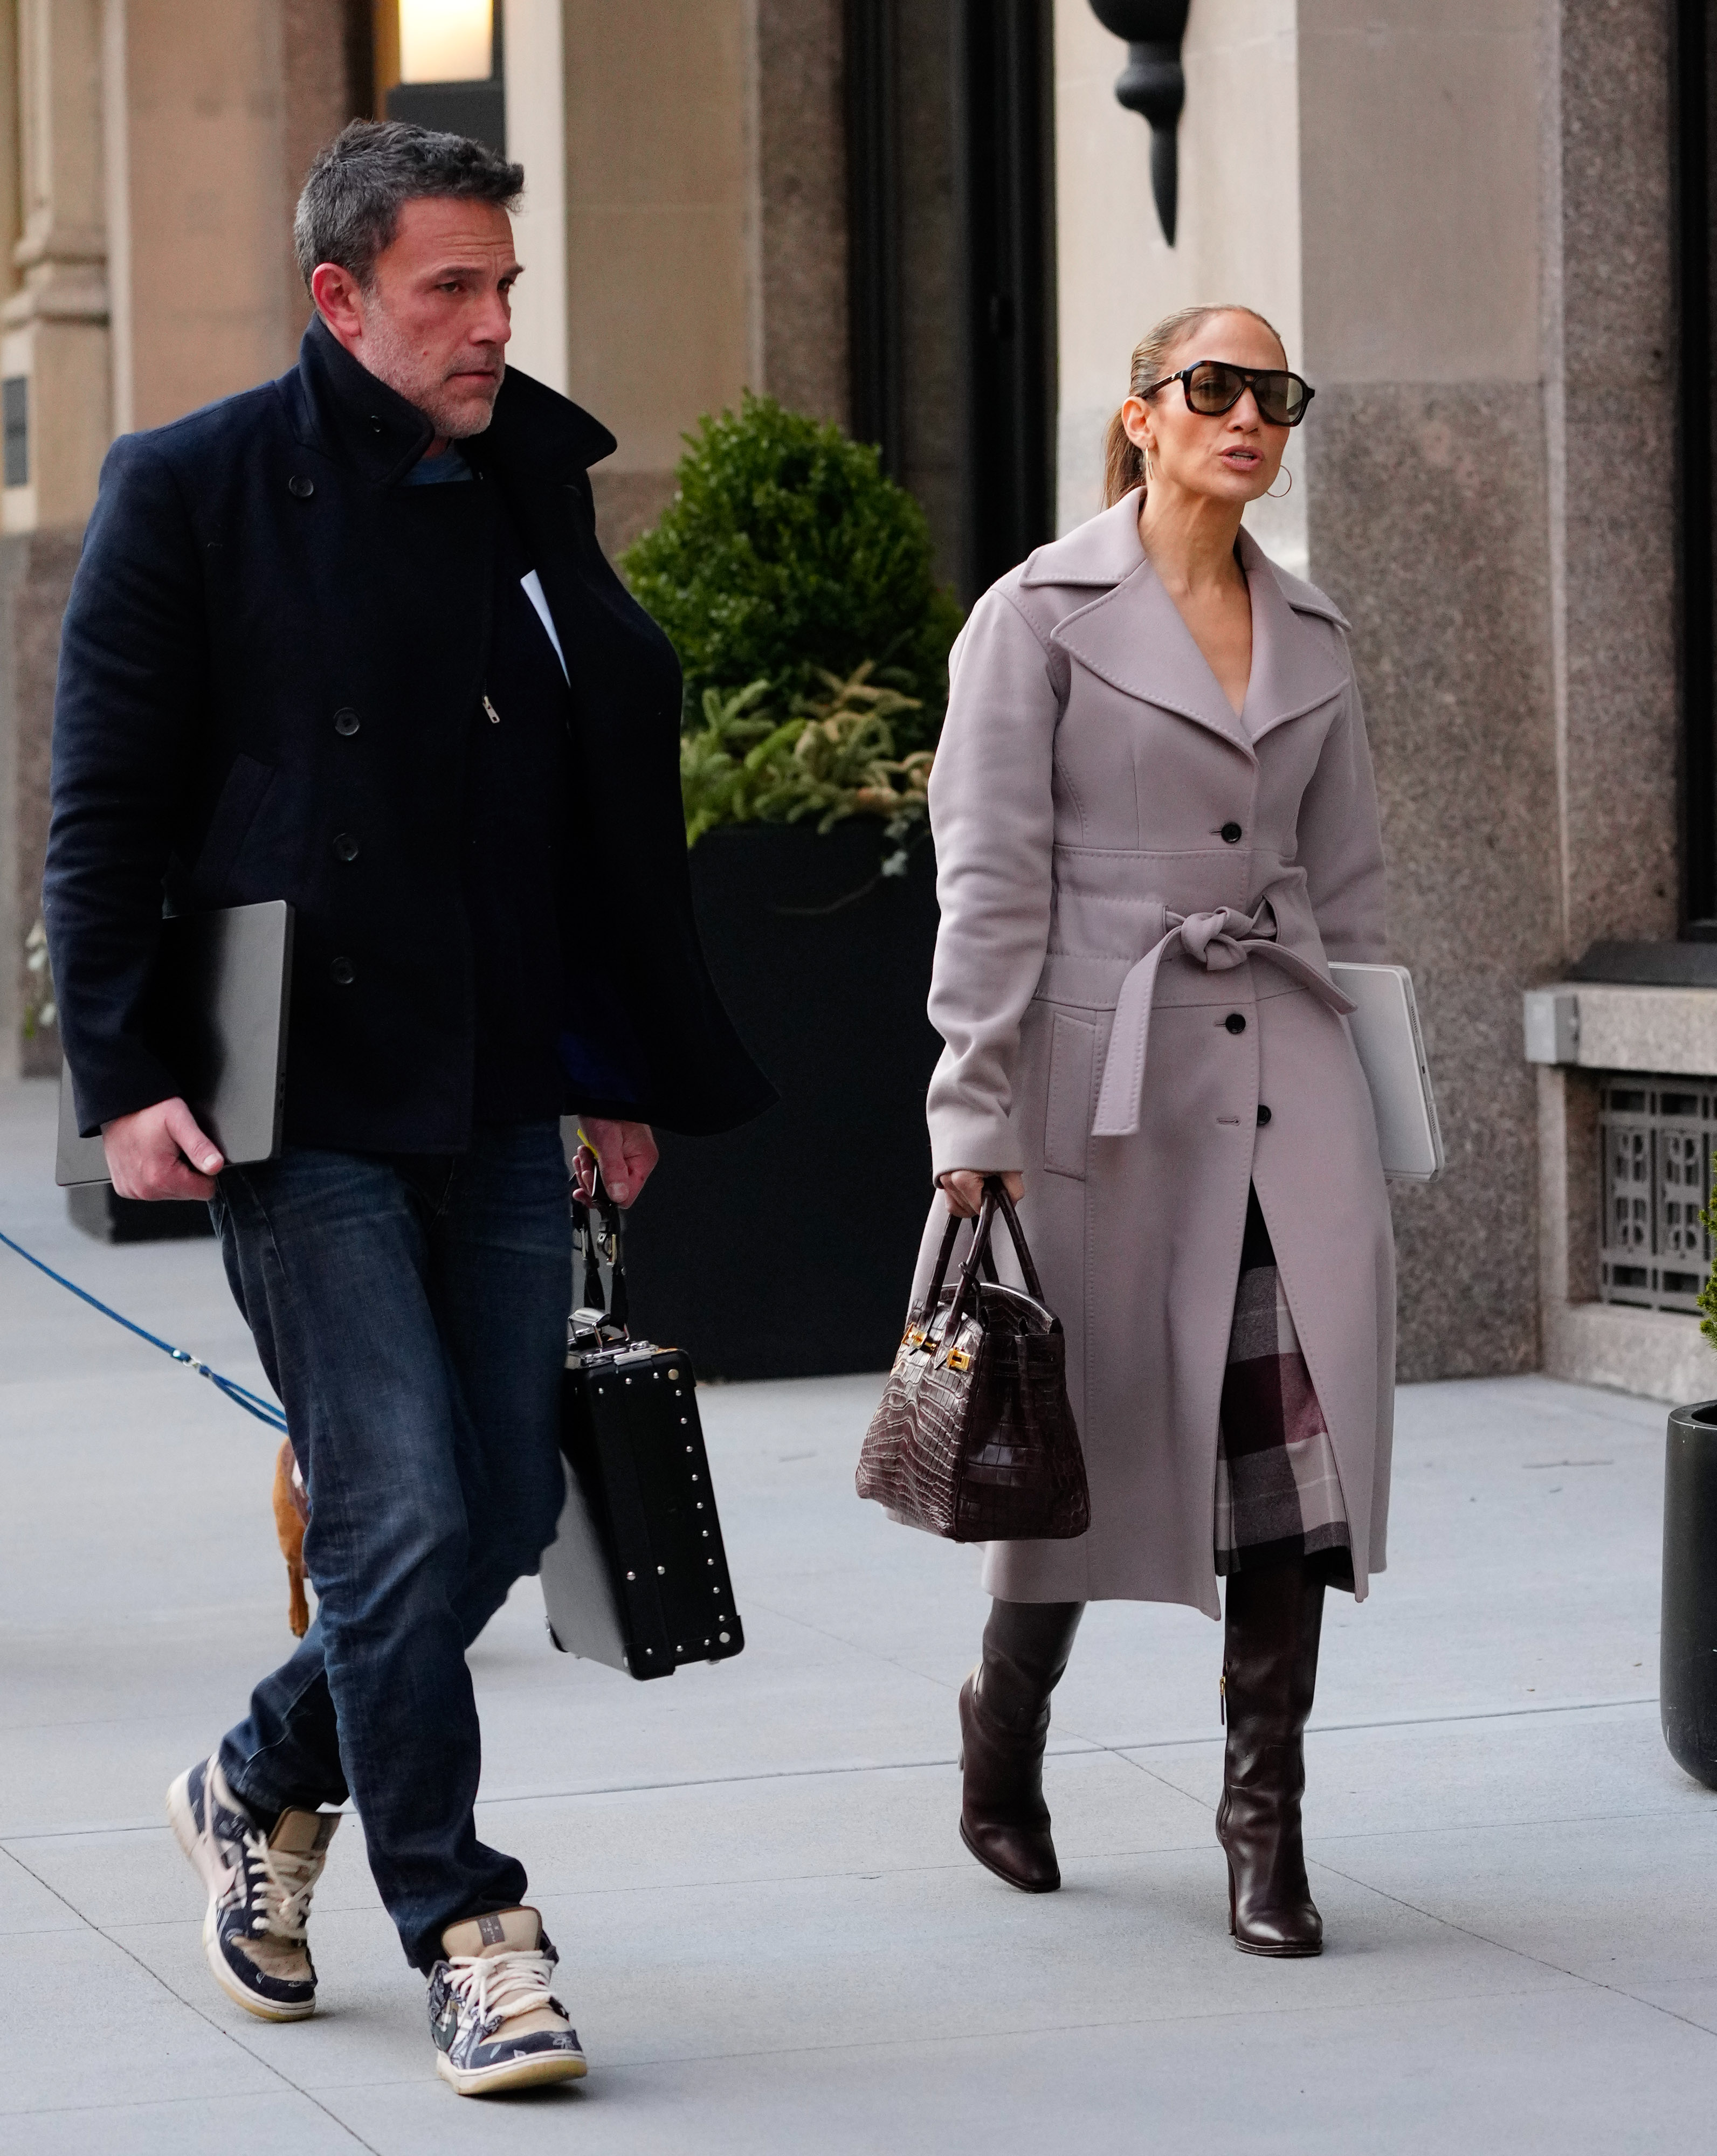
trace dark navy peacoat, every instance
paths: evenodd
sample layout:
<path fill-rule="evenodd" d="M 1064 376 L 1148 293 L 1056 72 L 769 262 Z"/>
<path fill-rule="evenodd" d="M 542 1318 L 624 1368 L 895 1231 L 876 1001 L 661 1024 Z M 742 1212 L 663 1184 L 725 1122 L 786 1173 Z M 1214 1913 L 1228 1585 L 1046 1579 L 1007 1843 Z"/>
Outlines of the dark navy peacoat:
<path fill-rule="evenodd" d="M 180 1091 L 170 1043 L 152 1031 L 147 991 L 162 914 L 283 898 L 297 909 L 285 1127 L 289 1142 L 357 1151 L 454 1152 L 469 1142 L 474 1055 L 473 960 L 460 877 L 461 771 L 488 655 L 495 510 L 503 501 L 539 573 L 571 675 L 575 732 L 561 859 L 577 931 L 566 1022 L 628 1075 L 609 1098 L 568 1097 L 565 1107 L 704 1133 L 733 1127 L 774 1097 L 735 1035 L 710 983 L 692 913 L 678 779 L 681 671 L 667 639 L 627 593 L 598 547 L 588 469 L 615 444 L 589 414 L 529 377 L 508 370 L 488 432 L 461 445 L 482 481 L 481 512 L 448 520 L 445 545 L 423 546 L 424 490 L 401 484 L 432 438 L 428 420 L 348 355 L 316 320 L 288 375 L 111 448 L 64 619 L 54 724 L 52 819 L 44 901 L 63 1034 L 84 1131 Z"/>

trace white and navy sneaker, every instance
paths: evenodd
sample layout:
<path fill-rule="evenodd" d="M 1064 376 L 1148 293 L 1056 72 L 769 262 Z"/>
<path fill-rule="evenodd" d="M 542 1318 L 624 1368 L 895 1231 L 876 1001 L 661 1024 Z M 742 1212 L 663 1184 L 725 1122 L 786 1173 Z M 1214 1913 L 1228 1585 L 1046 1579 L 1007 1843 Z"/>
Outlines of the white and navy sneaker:
<path fill-rule="evenodd" d="M 227 1786 L 216 1756 L 192 1768 L 172 1784 L 167 1799 L 168 1819 L 179 1844 L 209 1890 L 202 1938 L 211 1971 L 229 1997 L 252 2015 L 273 2022 L 305 2019 L 314 2012 L 316 1979 L 305 1937 L 311 1900 L 340 1815 L 291 1808 L 283 1811 L 267 1836 Z"/>
<path fill-rule="evenodd" d="M 460 2095 L 478 2096 L 583 2077 L 588 2065 L 568 2013 L 550 1992 L 551 1976 L 558 1958 L 534 1909 L 517 1908 L 456 1923 L 443 1934 L 444 1958 L 431 1970 L 428 1997 L 431 2035 L 438 2050 L 437 2071 Z"/>

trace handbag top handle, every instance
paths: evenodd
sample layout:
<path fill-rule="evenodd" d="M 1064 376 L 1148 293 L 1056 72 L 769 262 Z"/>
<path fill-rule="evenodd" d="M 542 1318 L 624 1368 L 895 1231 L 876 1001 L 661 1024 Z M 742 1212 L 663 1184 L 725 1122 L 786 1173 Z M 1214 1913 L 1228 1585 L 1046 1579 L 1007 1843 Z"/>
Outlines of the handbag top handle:
<path fill-rule="evenodd" d="M 1028 1292 L 1036 1302 L 1046 1307 L 1042 1286 L 1014 1205 L 999 1175 L 984 1178 L 983 1204 L 943 1337 L 945 1342 L 952 1346 L 982 1272 L 994 1281 L 996 1276 L 990 1247 L 995 1216 L 999 1209 L 1006 1224 Z M 960 1222 L 951 1216 L 926 1309 L 933 1312 L 941 1291 L 943 1277 Z"/>

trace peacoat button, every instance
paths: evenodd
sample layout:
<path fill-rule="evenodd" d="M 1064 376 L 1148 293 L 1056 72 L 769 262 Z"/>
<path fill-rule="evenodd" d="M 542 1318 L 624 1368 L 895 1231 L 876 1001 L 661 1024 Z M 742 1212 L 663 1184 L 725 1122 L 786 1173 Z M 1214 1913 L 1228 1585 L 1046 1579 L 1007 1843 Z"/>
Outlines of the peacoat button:
<path fill-rule="evenodd" d="M 342 861 L 349 863 L 357 857 L 359 851 L 358 842 L 351 833 L 342 832 L 336 835 L 332 842 L 334 852 Z"/>
<path fill-rule="evenodd" d="M 289 491 L 296 498 L 301 500 L 309 500 L 315 492 L 314 482 L 308 476 L 300 474 L 293 474 L 287 481 Z"/>
<path fill-rule="evenodd" d="M 1228 1014 L 1223 1022 L 1227 1030 L 1233 1035 L 1243 1033 L 1247 1026 L 1247 1019 L 1243 1014 L 1235 1012 Z"/>
<path fill-rule="evenodd" d="M 337 957 L 332 962 L 330 970 L 332 980 L 338 985 L 344 986 L 352 984 L 355 978 L 355 970 L 350 959 L 343 956 Z"/>
<path fill-rule="evenodd" d="M 1262 1104 L 1258 1106 L 1257 1119 L 1258 1125 L 1262 1127 L 1268 1124 L 1272 1119 L 1272 1111 L 1267 1105 Z"/>
<path fill-rule="evenodd" d="M 359 731 L 360 721 L 358 714 L 350 707 L 342 707 L 335 712 L 333 722 L 337 734 L 349 738 Z"/>
<path fill-rule="evenodd" d="M 1238 843 L 1243 836 L 1242 826 L 1236 822 L 1230 821 L 1222 827 L 1220 834 L 1225 842 L 1231 844 Z"/>

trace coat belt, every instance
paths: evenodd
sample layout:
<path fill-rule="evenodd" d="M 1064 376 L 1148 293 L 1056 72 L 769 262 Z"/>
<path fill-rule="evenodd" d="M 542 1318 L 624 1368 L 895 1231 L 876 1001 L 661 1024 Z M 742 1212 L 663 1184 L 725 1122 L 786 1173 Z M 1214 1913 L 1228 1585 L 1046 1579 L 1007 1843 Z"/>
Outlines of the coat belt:
<path fill-rule="evenodd" d="M 1184 916 L 1166 914 L 1166 934 L 1126 975 L 1120 993 L 1092 1132 L 1092 1137 L 1129 1137 L 1138 1130 L 1152 1008 L 1158 970 L 1164 957 L 1174 947 L 1213 973 L 1229 971 L 1256 956 L 1271 961 L 1338 1015 L 1349 1014 L 1357 1007 L 1308 961 L 1279 944 L 1274 913 L 1266 901 L 1252 916 L 1230 908 Z"/>

